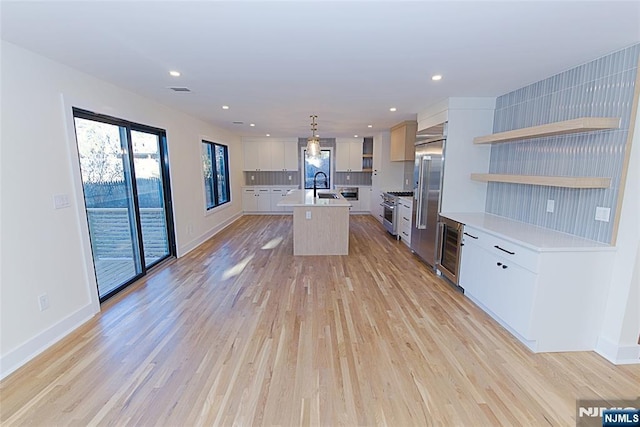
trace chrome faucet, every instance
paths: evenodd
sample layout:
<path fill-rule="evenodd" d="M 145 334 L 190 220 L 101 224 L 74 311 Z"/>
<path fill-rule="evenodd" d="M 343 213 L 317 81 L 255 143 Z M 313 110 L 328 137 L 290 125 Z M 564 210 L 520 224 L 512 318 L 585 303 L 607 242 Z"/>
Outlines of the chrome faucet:
<path fill-rule="evenodd" d="M 313 180 L 313 188 L 314 192 L 313 194 L 314 200 L 317 196 L 317 178 L 320 174 L 324 175 L 324 178 L 325 188 L 329 189 L 328 183 L 328 179 L 327 174 L 321 171 L 319 171 L 315 173 Z"/>

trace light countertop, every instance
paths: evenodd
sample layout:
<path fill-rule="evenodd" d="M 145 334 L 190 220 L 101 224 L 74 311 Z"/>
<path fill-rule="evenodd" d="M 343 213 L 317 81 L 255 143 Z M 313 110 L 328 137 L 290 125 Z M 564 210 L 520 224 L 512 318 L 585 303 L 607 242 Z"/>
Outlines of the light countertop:
<path fill-rule="evenodd" d="M 305 190 L 295 189 L 288 192 L 277 205 L 281 207 L 311 206 L 332 207 L 348 207 L 352 206 L 350 202 L 343 198 L 340 194 L 335 191 L 324 189 L 318 190 L 318 193 L 329 192 L 338 194 L 339 198 L 335 199 L 318 199 L 313 197 L 313 190 Z"/>
<path fill-rule="evenodd" d="M 579 251 L 591 251 L 616 250 L 613 246 L 545 228 L 486 213 L 441 213 L 440 215 L 463 224 L 480 229 L 488 233 L 540 252 Z"/>

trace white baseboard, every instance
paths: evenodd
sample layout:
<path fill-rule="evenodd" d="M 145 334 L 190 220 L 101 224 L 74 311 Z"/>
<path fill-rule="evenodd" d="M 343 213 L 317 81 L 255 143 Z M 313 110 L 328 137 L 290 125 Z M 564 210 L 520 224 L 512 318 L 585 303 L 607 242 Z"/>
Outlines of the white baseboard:
<path fill-rule="evenodd" d="M 600 355 L 615 365 L 640 364 L 640 345 L 635 344 L 635 345 L 620 346 L 604 337 L 599 337 L 597 342 L 595 351 Z"/>
<path fill-rule="evenodd" d="M 193 250 L 224 229 L 243 216 L 243 212 L 239 212 L 228 219 L 222 223 L 210 230 L 206 233 L 189 242 L 182 247 L 178 249 L 178 258 L 184 256 Z"/>
<path fill-rule="evenodd" d="M 28 362 L 76 329 L 93 317 L 97 313 L 94 304 L 90 303 L 43 331 L 16 348 L 1 356 L 0 361 L 0 379 L 4 378 Z"/>

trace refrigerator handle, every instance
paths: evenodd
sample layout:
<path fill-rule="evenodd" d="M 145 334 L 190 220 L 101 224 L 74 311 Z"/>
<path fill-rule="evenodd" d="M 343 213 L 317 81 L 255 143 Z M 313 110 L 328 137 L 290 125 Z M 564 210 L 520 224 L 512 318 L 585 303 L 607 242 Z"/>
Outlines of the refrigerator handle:
<path fill-rule="evenodd" d="M 422 222 L 422 203 L 423 205 L 422 196 L 423 180 L 423 176 L 422 157 L 417 162 L 418 174 L 418 178 L 417 187 L 415 191 L 416 202 L 416 221 L 415 228 L 420 229 L 420 225 Z"/>
<path fill-rule="evenodd" d="M 418 206 L 417 229 L 427 229 L 426 219 L 427 217 L 426 213 L 428 209 L 428 201 L 429 179 L 430 166 L 431 156 L 423 156 L 420 161 L 418 192 L 419 201 Z"/>

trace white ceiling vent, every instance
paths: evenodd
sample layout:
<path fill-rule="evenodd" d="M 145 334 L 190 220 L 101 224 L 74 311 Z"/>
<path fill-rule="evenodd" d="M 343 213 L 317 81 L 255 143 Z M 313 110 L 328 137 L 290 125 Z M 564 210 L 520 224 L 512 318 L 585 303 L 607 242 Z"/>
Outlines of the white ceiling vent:
<path fill-rule="evenodd" d="M 242 121 L 233 121 L 232 123 L 235 125 L 241 125 L 245 123 Z"/>
<path fill-rule="evenodd" d="M 168 89 L 170 89 L 176 92 L 190 92 L 191 90 L 189 88 L 185 87 L 171 87 Z"/>

